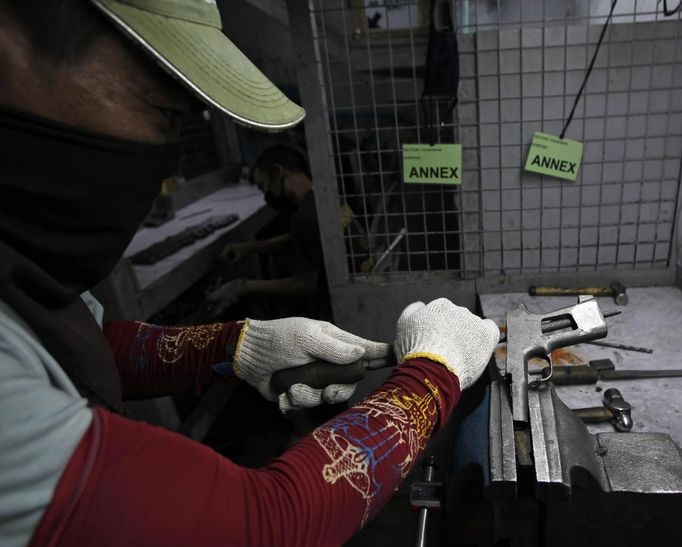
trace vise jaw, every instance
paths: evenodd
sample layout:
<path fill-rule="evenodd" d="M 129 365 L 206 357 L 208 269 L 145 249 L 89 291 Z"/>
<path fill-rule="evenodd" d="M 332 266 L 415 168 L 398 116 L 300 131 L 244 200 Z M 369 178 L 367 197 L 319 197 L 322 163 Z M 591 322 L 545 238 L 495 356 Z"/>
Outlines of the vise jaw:
<path fill-rule="evenodd" d="M 552 368 L 551 352 L 558 348 L 607 336 L 607 325 L 596 300 L 589 296 L 579 298 L 579 304 L 545 314 L 531 314 L 523 305 L 507 313 L 506 323 L 507 333 L 507 355 L 505 367 L 499 370 L 499 379 L 491 382 L 489 434 L 491 483 L 496 490 L 501 490 L 506 497 L 515 498 L 517 493 L 518 471 L 524 469 L 538 476 L 538 486 L 545 481 L 563 483 L 562 477 L 556 478 L 556 472 L 561 473 L 561 466 L 554 465 L 560 457 L 558 450 L 558 438 L 553 416 L 555 402 L 562 404 L 549 383 Z M 542 358 L 550 365 L 550 374 L 540 380 L 529 383 L 528 362 L 533 357 Z M 543 332 L 551 324 L 566 324 L 565 328 Z M 570 422 L 574 418 L 566 407 Z M 550 467 L 555 475 L 548 479 Z"/>

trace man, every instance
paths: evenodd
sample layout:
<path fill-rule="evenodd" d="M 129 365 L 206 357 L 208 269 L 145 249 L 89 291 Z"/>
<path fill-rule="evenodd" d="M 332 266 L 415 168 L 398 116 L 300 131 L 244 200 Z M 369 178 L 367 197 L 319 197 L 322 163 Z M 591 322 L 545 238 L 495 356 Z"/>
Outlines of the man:
<path fill-rule="evenodd" d="M 4 546 L 39 545 L 330 545 L 341 544 L 377 511 L 420 455 L 431 433 L 445 422 L 461 392 L 480 375 L 499 336 L 496 327 L 443 299 L 409 306 L 398 321 L 394 351 L 402 364 L 378 392 L 312 433 L 284 455 L 259 470 L 240 468 L 207 448 L 172 433 L 124 418 L 114 412 L 122 398 L 152 396 L 205 385 L 231 375 L 248 382 L 268 398 L 277 399 L 268 382 L 274 371 L 321 359 L 340 364 L 387 355 L 386 345 L 364 340 L 326 323 L 299 318 L 171 328 L 124 321 L 99 328 L 97 304 L 80 295 L 111 270 L 158 192 L 160 181 L 177 167 L 178 147 L 172 143 L 174 118 L 193 107 L 193 95 L 251 126 L 275 130 L 298 122 L 304 113 L 282 95 L 221 35 L 219 14 L 212 0 L 0 0 L 0 140 L 0 496 L 0 543 Z M 284 406 L 317 404 L 337 398 L 339 386 L 316 390 L 300 384 L 278 397 Z M 158 65 L 182 84 L 171 81 Z"/>
<path fill-rule="evenodd" d="M 303 156 L 292 148 L 285 146 L 273 146 L 260 155 L 254 164 L 251 173 L 251 179 L 263 193 L 267 203 L 285 217 L 290 217 L 289 232 L 266 239 L 226 245 L 221 254 L 222 258 L 230 266 L 253 254 L 279 255 L 287 256 L 288 275 L 271 279 L 237 279 L 226 283 L 208 295 L 208 300 L 214 302 L 214 313 L 234 303 L 247 294 L 260 294 L 277 297 L 293 297 L 287 303 L 291 313 L 318 319 L 329 319 L 331 314 L 326 286 L 326 281 L 312 181 L 308 173 L 308 166 Z"/>

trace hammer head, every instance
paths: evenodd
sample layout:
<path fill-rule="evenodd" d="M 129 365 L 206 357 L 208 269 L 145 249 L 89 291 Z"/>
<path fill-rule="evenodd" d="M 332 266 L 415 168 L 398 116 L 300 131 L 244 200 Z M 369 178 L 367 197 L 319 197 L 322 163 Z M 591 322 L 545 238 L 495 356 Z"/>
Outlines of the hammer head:
<path fill-rule="evenodd" d="M 613 282 L 610 286 L 614 300 L 617 305 L 626 305 L 628 302 L 628 297 L 626 293 L 626 287 L 622 283 L 618 282 Z"/>
<path fill-rule="evenodd" d="M 612 388 L 605 391 L 604 396 L 604 406 L 611 411 L 614 417 L 612 423 L 618 431 L 626 432 L 631 430 L 633 426 L 633 422 L 631 416 L 631 405 L 624 400 L 619 390 Z"/>

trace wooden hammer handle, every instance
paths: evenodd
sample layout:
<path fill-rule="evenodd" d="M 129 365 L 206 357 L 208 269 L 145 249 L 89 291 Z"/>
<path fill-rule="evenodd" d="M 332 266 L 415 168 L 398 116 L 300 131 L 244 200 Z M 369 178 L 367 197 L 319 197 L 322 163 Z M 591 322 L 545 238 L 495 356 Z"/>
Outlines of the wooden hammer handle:
<path fill-rule="evenodd" d="M 597 287 L 571 288 L 538 286 L 531 286 L 528 293 L 532 296 L 572 296 L 581 295 L 604 296 L 612 296 L 613 292 L 611 288 Z"/>

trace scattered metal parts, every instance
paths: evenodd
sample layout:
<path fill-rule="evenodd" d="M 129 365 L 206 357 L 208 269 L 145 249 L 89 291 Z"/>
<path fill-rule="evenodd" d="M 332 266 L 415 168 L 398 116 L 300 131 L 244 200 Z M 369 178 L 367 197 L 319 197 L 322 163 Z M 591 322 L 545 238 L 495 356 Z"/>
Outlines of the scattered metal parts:
<path fill-rule="evenodd" d="M 576 385 L 593 384 L 600 380 L 618 380 L 641 379 L 659 378 L 682 377 L 682 369 L 671 369 L 649 370 L 645 369 L 637 370 L 615 370 L 615 366 L 611 360 L 606 359 L 604 360 L 590 361 L 589 365 L 579 365 L 554 367 L 553 372 L 552 380 L 555 385 Z M 550 373 L 547 367 L 540 372 L 545 376 Z M 529 374 L 536 374 L 540 373 L 538 370 L 529 371 Z"/>
<path fill-rule="evenodd" d="M 151 265 L 176 252 L 183 248 L 192 244 L 198 240 L 206 237 L 217 230 L 228 226 L 239 220 L 239 216 L 234 214 L 230 214 L 220 217 L 213 217 L 196 225 L 187 228 L 181 232 L 168 237 L 136 253 L 130 257 L 132 263 L 138 265 Z"/>
<path fill-rule="evenodd" d="M 643 347 L 621 344 L 622 343 L 613 342 L 602 340 L 596 341 L 588 341 L 589 344 L 601 346 L 608 347 L 629 351 L 652 354 L 655 351 L 652 349 Z"/>
<path fill-rule="evenodd" d="M 622 432 L 626 432 L 631 430 L 633 426 L 633 421 L 631 415 L 631 405 L 624 400 L 619 390 L 612 388 L 605 391 L 603 396 L 604 406 L 579 409 L 575 409 L 574 412 L 578 417 L 586 423 L 599 423 L 608 422 L 612 423 L 617 430 Z"/>

